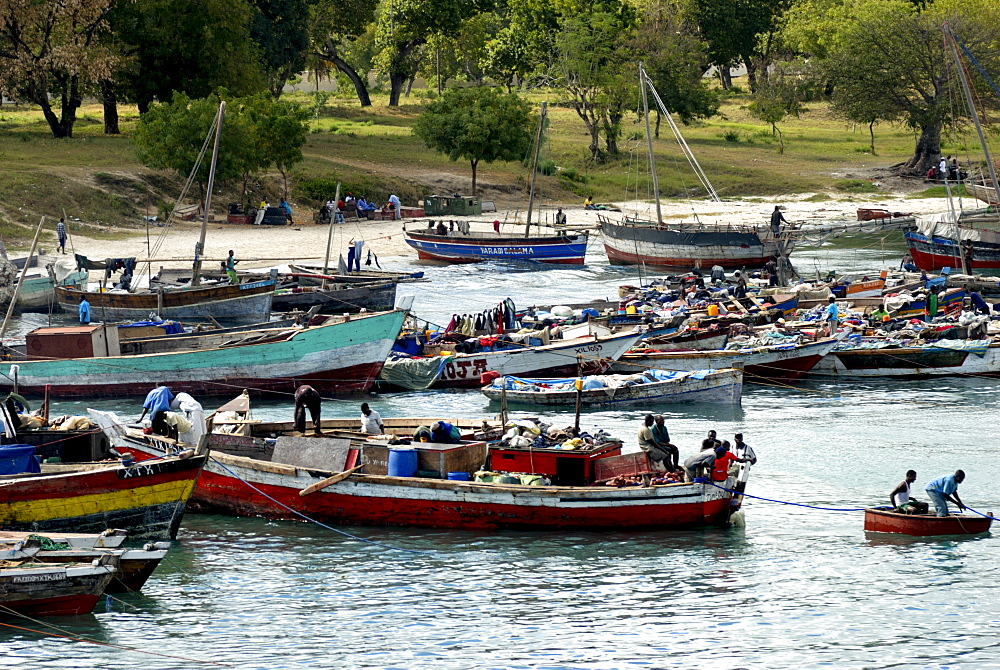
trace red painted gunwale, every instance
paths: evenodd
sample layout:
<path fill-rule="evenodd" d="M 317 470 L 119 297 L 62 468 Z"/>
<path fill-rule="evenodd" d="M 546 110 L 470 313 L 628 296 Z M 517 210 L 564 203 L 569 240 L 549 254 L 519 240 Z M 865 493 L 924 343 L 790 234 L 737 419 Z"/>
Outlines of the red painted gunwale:
<path fill-rule="evenodd" d="M 939 517 L 932 515 L 912 515 L 896 513 L 888 510 L 865 509 L 864 531 L 904 534 L 914 536 L 967 535 L 983 533 L 989 531 L 993 519 L 979 516 L 953 515 Z"/>

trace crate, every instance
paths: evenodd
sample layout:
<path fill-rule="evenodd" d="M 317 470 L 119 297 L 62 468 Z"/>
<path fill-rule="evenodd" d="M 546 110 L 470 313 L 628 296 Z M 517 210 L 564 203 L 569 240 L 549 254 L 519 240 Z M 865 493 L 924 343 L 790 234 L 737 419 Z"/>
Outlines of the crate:
<path fill-rule="evenodd" d="M 576 451 L 545 448 L 536 449 L 524 448 L 497 447 L 490 450 L 490 468 L 495 471 L 547 475 L 556 485 L 575 486 L 586 485 L 595 479 L 595 466 L 602 461 L 612 459 L 621 453 L 621 442 L 609 442 L 588 451 Z"/>
<path fill-rule="evenodd" d="M 645 451 L 601 459 L 594 463 L 594 479 L 599 482 L 610 480 L 619 476 L 634 476 L 653 473 L 653 469 Z"/>

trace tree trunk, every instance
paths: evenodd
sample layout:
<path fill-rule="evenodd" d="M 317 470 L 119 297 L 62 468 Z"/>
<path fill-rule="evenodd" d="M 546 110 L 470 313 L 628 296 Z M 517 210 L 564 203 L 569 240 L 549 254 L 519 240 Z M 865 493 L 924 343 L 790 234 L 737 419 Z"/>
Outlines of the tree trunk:
<path fill-rule="evenodd" d="M 414 84 L 416 76 L 411 76 L 407 81 L 404 92 L 404 96 L 408 98 L 410 96 L 413 84 Z"/>
<path fill-rule="evenodd" d="M 406 75 L 394 73 L 390 75 L 390 95 L 388 105 L 392 107 L 398 107 L 400 98 L 403 87 L 407 78 Z"/>
<path fill-rule="evenodd" d="M 874 140 L 874 129 L 873 131 L 874 124 L 874 120 L 869 124 L 870 136 L 870 145 L 872 156 L 876 155 Z"/>
<path fill-rule="evenodd" d="M 478 160 L 470 160 L 472 171 L 472 194 L 474 197 L 477 193 L 477 168 Z"/>
<path fill-rule="evenodd" d="M 730 90 L 732 86 L 731 72 L 729 66 L 719 66 L 718 71 L 721 85 L 724 90 Z"/>
<path fill-rule="evenodd" d="M 751 93 L 755 93 L 757 89 L 757 74 L 756 67 L 751 58 L 746 58 L 744 62 L 747 72 L 747 76 L 749 91 Z"/>
<path fill-rule="evenodd" d="M 660 109 L 656 109 L 656 117 L 654 135 L 655 139 L 659 139 L 660 135 L 661 114 L 659 110 Z"/>
<path fill-rule="evenodd" d="M 44 92 L 42 97 L 35 100 L 36 104 L 40 106 L 42 110 L 44 118 L 49 125 L 54 138 L 64 138 L 68 136 L 61 122 L 52 109 L 51 105 L 48 100 Z"/>
<path fill-rule="evenodd" d="M 101 96 L 103 100 L 104 132 L 107 135 L 115 135 L 120 134 L 118 109 L 117 108 L 117 97 L 114 83 L 109 80 L 102 80 L 100 84 L 101 88 Z"/>
<path fill-rule="evenodd" d="M 913 156 L 904 165 L 905 172 L 912 174 L 924 175 L 932 165 L 936 164 L 941 155 L 941 124 L 932 122 L 926 125 L 920 125 L 921 133 L 918 139 Z"/>
<path fill-rule="evenodd" d="M 328 40 L 324 47 L 323 51 L 317 52 L 317 56 L 332 63 L 351 80 L 356 90 L 357 96 L 362 107 L 372 106 L 366 84 L 362 78 L 352 66 L 339 57 L 331 40 Z"/>

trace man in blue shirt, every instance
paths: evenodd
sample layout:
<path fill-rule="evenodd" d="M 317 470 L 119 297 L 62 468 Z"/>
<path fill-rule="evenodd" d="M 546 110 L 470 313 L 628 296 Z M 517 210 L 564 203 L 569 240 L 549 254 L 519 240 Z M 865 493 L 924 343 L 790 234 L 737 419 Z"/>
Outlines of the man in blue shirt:
<path fill-rule="evenodd" d="M 930 482 L 924 489 L 935 505 L 936 516 L 941 517 L 948 516 L 949 512 L 947 502 L 949 500 L 957 505 L 960 511 L 964 511 L 966 507 L 958 495 L 957 488 L 965 479 L 965 474 L 963 470 L 957 470 L 954 474 L 940 477 Z"/>
<path fill-rule="evenodd" d="M 90 305 L 85 297 L 81 297 L 78 310 L 79 316 L 79 321 L 81 325 L 89 325 L 91 320 L 91 314 Z"/>
<path fill-rule="evenodd" d="M 834 296 L 829 296 L 829 303 L 825 315 L 825 319 L 827 323 L 829 337 L 833 337 L 836 333 L 839 327 L 839 310 Z"/>
<path fill-rule="evenodd" d="M 154 433 L 160 435 L 167 435 L 169 431 L 169 427 L 164 420 L 165 416 L 165 412 L 169 410 L 173 395 L 168 387 L 161 383 L 148 393 L 143 405 L 143 412 L 137 421 L 141 422 L 148 412 L 152 418 L 151 426 Z"/>

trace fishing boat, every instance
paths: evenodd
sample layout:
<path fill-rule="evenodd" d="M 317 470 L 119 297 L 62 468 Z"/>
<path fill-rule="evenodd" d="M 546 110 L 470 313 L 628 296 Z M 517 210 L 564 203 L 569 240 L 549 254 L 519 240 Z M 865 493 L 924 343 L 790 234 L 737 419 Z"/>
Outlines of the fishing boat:
<path fill-rule="evenodd" d="M 85 287 L 89 276 L 88 272 L 78 269 L 71 257 L 41 257 L 34 255 L 30 258 L 19 258 L 11 261 L 17 269 L 28 268 L 22 280 L 19 278 L 17 282 L 21 286 L 16 290 L 17 296 L 16 310 L 22 312 L 49 312 L 56 305 L 54 287 L 79 288 Z"/>
<path fill-rule="evenodd" d="M 294 280 L 290 282 L 282 282 L 274 294 L 272 309 L 282 312 L 299 310 L 303 311 L 316 307 L 323 313 L 353 313 L 361 311 L 381 311 L 392 310 L 395 306 L 397 290 L 397 281 L 340 284 L 336 283 L 317 286 L 304 285 Z"/>
<path fill-rule="evenodd" d="M 939 340 L 913 346 L 902 346 L 891 344 L 875 348 L 868 346 L 833 350 L 810 371 L 810 375 L 826 377 L 859 378 L 880 378 L 884 377 L 915 378 L 953 375 L 994 377 L 1000 375 L 1000 343 L 989 340 Z"/>
<path fill-rule="evenodd" d="M 526 379 L 507 376 L 499 378 L 481 389 L 482 393 L 492 401 L 539 406 L 573 406 L 578 402 L 584 406 L 621 406 L 633 404 L 648 404 L 652 405 L 701 402 L 724 404 L 741 404 L 743 369 L 684 371 L 647 370 L 635 375 L 607 375 L 562 379 Z M 579 393 L 575 387 L 577 381 L 581 386 Z"/>
<path fill-rule="evenodd" d="M 404 237 L 407 244 L 416 250 L 419 259 L 459 264 L 479 262 L 489 260 L 512 261 L 530 261 L 551 264 L 583 265 L 588 241 L 588 232 L 582 231 L 554 230 L 550 233 L 531 236 L 533 205 L 538 167 L 538 159 L 548 105 L 543 101 L 534 146 L 526 220 L 523 231 L 508 233 L 500 231 L 498 226 L 481 230 L 472 230 L 467 226 L 464 231 L 447 229 L 442 222 L 435 228 L 435 221 L 428 221 L 426 229 L 408 229 L 404 223 Z M 542 224 L 536 224 L 540 231 Z"/>
<path fill-rule="evenodd" d="M 885 508 L 865 508 L 864 530 L 869 532 L 892 533 L 914 536 L 972 535 L 988 532 L 993 520 L 992 512 L 987 516 L 951 515 L 940 517 L 930 514 L 901 514 Z"/>
<path fill-rule="evenodd" d="M 643 342 L 648 348 L 663 351 L 712 350 L 725 348 L 729 335 L 728 329 L 708 328 L 685 328 L 675 333 L 644 338 Z"/>
<path fill-rule="evenodd" d="M 971 195 L 990 206 L 995 206 L 1000 205 L 1000 198 L 997 197 L 997 192 L 993 187 L 984 183 L 980 183 L 971 180 L 964 182 L 964 186 Z"/>
<path fill-rule="evenodd" d="M 574 374 L 599 374 L 607 371 L 618 358 L 642 338 L 643 333 L 634 331 L 606 336 L 587 336 L 564 340 L 554 340 L 548 345 L 526 347 L 518 345 L 503 349 L 468 354 L 460 353 L 449 356 L 441 368 L 439 378 L 433 383 L 432 388 L 467 387 L 481 387 L 481 375 L 489 371 L 502 375 L 559 377 Z M 386 366 L 391 367 L 400 363 L 389 361 Z"/>
<path fill-rule="evenodd" d="M 0 568 L 0 615 L 8 616 L 12 613 L 28 616 L 74 616 L 91 612 L 115 574 L 119 559 L 117 554 L 109 553 L 100 557 L 97 562 L 44 564 L 40 563 L 24 563 L 15 567 Z"/>
<path fill-rule="evenodd" d="M 137 293 L 88 291 L 60 286 L 55 288 L 56 300 L 62 309 L 69 312 L 75 312 L 82 298 L 86 298 L 91 307 L 91 315 L 104 321 L 133 321 L 147 319 L 151 313 L 163 319 L 190 321 L 204 320 L 210 317 L 216 319 L 238 321 L 263 322 L 269 318 L 277 279 L 273 276 L 263 280 L 238 284 L 219 284 L 212 286 L 182 287 Z"/>
<path fill-rule="evenodd" d="M 16 379 L 22 392 L 43 393 L 47 388 L 52 397 L 144 396 L 155 383 L 173 384 L 192 394 L 229 395 L 236 389 L 246 388 L 256 393 L 292 393 L 299 384 L 310 384 L 322 392 L 367 391 L 378 377 L 406 315 L 401 311 L 345 316 L 315 317 L 319 325 L 270 328 L 267 323 L 257 330 L 190 333 L 130 342 L 130 347 L 143 353 L 122 355 L 115 328 L 101 325 L 37 329 L 27 335 L 24 360 L 15 360 L 11 380 Z M 80 357 L 63 358 L 69 352 Z"/>
<path fill-rule="evenodd" d="M 366 269 L 355 271 L 346 271 L 341 272 L 339 267 L 335 273 L 322 266 L 314 266 L 302 264 L 289 264 L 290 276 L 294 277 L 305 285 L 310 284 L 317 285 L 325 281 L 336 283 L 361 283 L 395 281 L 399 283 L 426 281 L 424 271 L 404 272 Z"/>
<path fill-rule="evenodd" d="M 139 548 L 132 548 L 116 551 L 118 558 L 118 564 L 113 576 L 104 589 L 104 593 L 110 594 L 131 593 L 140 591 L 167 554 L 170 547 L 170 542 L 150 542 Z M 93 548 L 70 548 L 67 544 L 66 548 L 40 551 L 34 557 L 35 561 L 48 564 L 71 563 L 92 563 L 100 560 L 112 550 Z"/>
<path fill-rule="evenodd" d="M 748 475 L 748 468 L 717 487 L 705 482 L 616 488 L 602 485 L 547 486 L 369 473 L 380 465 L 377 458 L 366 458 L 361 472 L 346 469 L 339 463 L 327 468 L 283 462 L 267 452 L 255 458 L 234 456 L 216 450 L 198 484 L 198 499 L 205 509 L 232 514 L 301 521 L 303 515 L 321 522 L 341 525 L 404 526 L 482 530 L 649 530 L 727 526 L 731 513 L 739 507 L 740 498 L 731 493 Z M 463 463 L 463 473 L 487 466 L 484 442 L 461 445 L 437 445 L 425 442 L 416 446 L 429 458 L 441 458 L 440 450 L 448 451 L 450 462 Z M 129 430 L 115 436 L 116 449 L 154 457 L 163 454 L 139 431 Z M 571 452 L 561 452 L 575 461 L 573 473 L 583 473 L 583 462 Z M 381 453 L 387 449 L 385 445 L 365 445 Z M 490 468 L 498 471 L 500 462 L 492 462 Z M 609 456 L 619 453 L 613 449 L 605 452 Z"/>
<path fill-rule="evenodd" d="M 0 475 L 0 526 L 9 531 L 99 533 L 109 528 L 124 529 L 132 539 L 175 539 L 182 518 L 184 507 L 207 457 L 185 451 L 153 462 L 137 464 L 70 464 L 45 468 L 56 472 L 29 475 Z"/>
<path fill-rule="evenodd" d="M 832 338 L 824 338 L 820 340 L 798 344 L 779 344 L 743 349 L 704 351 L 677 351 L 625 353 L 611 369 L 615 372 L 632 372 L 649 368 L 692 371 L 697 370 L 730 368 L 742 364 L 744 371 L 744 381 L 754 382 L 760 379 L 783 381 L 795 381 L 814 368 L 821 359 L 832 351 L 839 341 Z"/>

